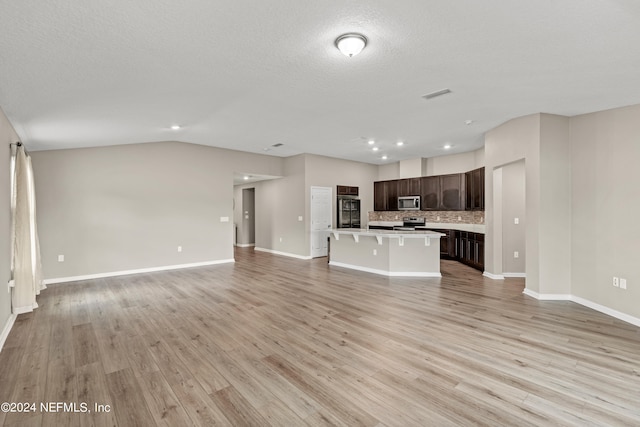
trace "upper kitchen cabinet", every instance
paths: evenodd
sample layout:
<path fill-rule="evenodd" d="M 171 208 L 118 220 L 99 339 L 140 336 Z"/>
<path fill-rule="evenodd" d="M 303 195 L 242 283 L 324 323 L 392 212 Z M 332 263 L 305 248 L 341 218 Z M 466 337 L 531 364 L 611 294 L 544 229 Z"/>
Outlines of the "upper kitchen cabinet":
<path fill-rule="evenodd" d="M 421 196 L 421 178 L 408 178 L 406 179 L 402 179 L 398 180 L 398 197 L 413 196 Z"/>
<path fill-rule="evenodd" d="M 465 183 L 464 174 L 451 174 L 445 175 L 423 177 L 421 184 L 421 206 L 422 210 L 464 210 L 464 193 Z"/>
<path fill-rule="evenodd" d="M 485 210 L 485 171 L 484 167 L 465 173 L 466 191 L 466 210 Z"/>
<path fill-rule="evenodd" d="M 440 180 L 440 210 L 455 210 L 453 211 L 465 210 L 465 174 L 451 174 L 449 175 L 443 175 L 439 176 Z"/>
<path fill-rule="evenodd" d="M 338 185 L 337 188 L 337 195 L 350 196 L 358 196 L 359 194 L 359 187 L 348 186 Z"/>
<path fill-rule="evenodd" d="M 379 181 L 374 183 L 374 211 L 388 211 L 389 209 L 387 189 L 387 181 Z"/>
<path fill-rule="evenodd" d="M 440 181 L 439 176 L 431 176 L 427 177 L 421 177 L 421 210 L 439 210 L 440 206 Z"/>
<path fill-rule="evenodd" d="M 399 185 L 401 180 L 392 180 L 390 181 L 386 181 L 387 185 L 387 189 L 388 209 L 390 211 L 394 211 L 398 210 L 398 205 Z"/>

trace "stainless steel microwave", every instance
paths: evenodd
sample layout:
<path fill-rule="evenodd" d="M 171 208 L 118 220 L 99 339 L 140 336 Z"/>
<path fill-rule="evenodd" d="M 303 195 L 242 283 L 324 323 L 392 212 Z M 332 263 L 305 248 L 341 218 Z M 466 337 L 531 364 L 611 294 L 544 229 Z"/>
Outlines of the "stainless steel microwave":
<path fill-rule="evenodd" d="M 402 197 L 398 197 L 398 210 L 420 210 L 420 196 L 404 196 Z"/>

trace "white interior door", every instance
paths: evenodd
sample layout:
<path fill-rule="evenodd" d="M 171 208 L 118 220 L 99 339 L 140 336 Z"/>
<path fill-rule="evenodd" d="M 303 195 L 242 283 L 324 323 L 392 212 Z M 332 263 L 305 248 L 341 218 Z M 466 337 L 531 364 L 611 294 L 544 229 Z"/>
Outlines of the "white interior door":
<path fill-rule="evenodd" d="M 332 227 L 332 191 L 330 187 L 311 187 L 311 241 L 311 255 L 313 258 L 327 256 L 328 254 L 328 244 L 327 240 L 329 235 L 329 231 Z"/>

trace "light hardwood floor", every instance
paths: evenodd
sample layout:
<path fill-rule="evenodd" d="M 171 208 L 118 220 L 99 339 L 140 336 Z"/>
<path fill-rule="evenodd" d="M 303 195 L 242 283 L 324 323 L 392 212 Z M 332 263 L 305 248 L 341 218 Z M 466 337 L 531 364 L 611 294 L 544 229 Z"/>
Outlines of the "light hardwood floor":
<path fill-rule="evenodd" d="M 236 264 L 232 264 L 53 285 L 39 296 L 40 309 L 18 317 L 0 356 L 0 402 L 36 402 L 39 410 L 28 413 L 0 413 L 0 425 L 87 426 L 277 425 L 408 426 L 512 425 L 517 426 L 566 425 L 640 425 L 640 329 L 571 302 L 542 302 L 522 295 L 523 279 L 496 281 L 483 278 L 480 273 L 453 261 L 442 261 L 443 279 L 389 278 L 328 266 L 325 259 L 302 261 L 244 249 L 236 250 Z M 40 412 L 39 402 L 86 402 L 91 413 Z M 95 413 L 95 404 L 110 405 L 110 412 Z"/>

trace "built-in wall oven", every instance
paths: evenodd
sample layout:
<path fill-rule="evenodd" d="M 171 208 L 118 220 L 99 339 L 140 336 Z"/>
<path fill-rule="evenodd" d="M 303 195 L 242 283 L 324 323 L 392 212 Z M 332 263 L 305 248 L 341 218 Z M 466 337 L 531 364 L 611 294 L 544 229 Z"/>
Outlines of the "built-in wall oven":
<path fill-rule="evenodd" d="M 420 210 L 420 196 L 404 196 L 402 197 L 398 197 L 398 210 Z"/>

